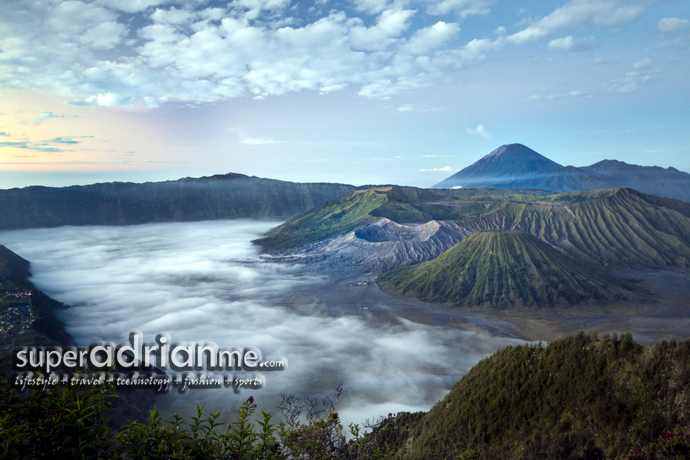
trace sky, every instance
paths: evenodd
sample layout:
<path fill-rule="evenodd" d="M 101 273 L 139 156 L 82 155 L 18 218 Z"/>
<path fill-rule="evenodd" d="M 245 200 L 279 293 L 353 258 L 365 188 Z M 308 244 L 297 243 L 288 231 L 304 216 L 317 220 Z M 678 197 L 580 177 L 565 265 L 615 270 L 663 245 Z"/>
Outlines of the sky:
<path fill-rule="evenodd" d="M 432 186 L 503 144 L 520 142 L 562 165 L 584 166 L 606 159 L 690 170 L 690 3 L 683 0 L 587 0 L 530 2 L 514 0 L 315 0 L 240 0 L 230 1 L 180 0 L 12 1 L 0 2 L 0 189 L 33 185 L 60 186 L 112 181 L 156 181 L 232 172 L 291 181 Z"/>

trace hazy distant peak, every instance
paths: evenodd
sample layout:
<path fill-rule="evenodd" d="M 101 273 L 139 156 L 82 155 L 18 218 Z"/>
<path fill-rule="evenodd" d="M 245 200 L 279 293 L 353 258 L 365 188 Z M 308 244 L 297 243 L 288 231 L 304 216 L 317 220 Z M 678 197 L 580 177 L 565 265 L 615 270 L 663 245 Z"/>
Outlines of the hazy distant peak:
<path fill-rule="evenodd" d="M 624 187 L 632 188 L 641 192 L 690 202 L 690 174 L 671 167 L 645 166 L 630 164 L 617 160 L 603 160 L 589 166 L 581 167 L 567 166 L 563 167 L 522 144 L 516 143 L 501 146 L 479 160 L 437 184 L 432 188 L 489 188 L 507 190 L 546 190 L 555 192 L 586 191 Z"/>
<path fill-rule="evenodd" d="M 521 177 L 526 174 L 537 172 L 548 171 L 563 168 L 560 164 L 556 163 L 522 144 L 515 143 L 500 146 L 484 157 L 435 186 L 442 188 L 457 186 L 473 187 L 477 186 L 477 182 L 482 182 L 482 186 L 493 186 L 493 181 L 509 178 Z M 489 183 L 484 184 L 485 178 L 489 178 Z"/>
<path fill-rule="evenodd" d="M 536 159 L 552 161 L 547 159 L 547 158 L 526 146 L 519 143 L 515 143 L 513 144 L 506 144 L 502 145 L 484 157 L 483 159 L 500 159 L 504 160 L 512 158 L 525 160 Z"/>
<path fill-rule="evenodd" d="M 513 174 L 517 172 L 538 171 L 557 169 L 563 166 L 551 160 L 522 144 L 515 143 L 503 145 L 499 147 L 478 161 L 463 170 L 469 172 L 476 169 L 486 170 L 488 166 L 495 173 L 508 173 Z"/>
<path fill-rule="evenodd" d="M 631 171 L 664 171 L 677 172 L 683 174 L 687 174 L 672 167 L 664 168 L 660 166 L 643 166 L 632 164 L 617 160 L 602 160 L 590 166 L 583 167 L 582 169 L 587 169 L 599 172 L 624 171 L 622 170 Z"/>
<path fill-rule="evenodd" d="M 629 164 L 622 161 L 616 160 L 602 160 L 589 166 L 584 167 L 581 169 L 598 170 L 596 171 L 613 170 L 628 169 L 637 168 L 641 168 L 640 166 L 634 165 Z"/>

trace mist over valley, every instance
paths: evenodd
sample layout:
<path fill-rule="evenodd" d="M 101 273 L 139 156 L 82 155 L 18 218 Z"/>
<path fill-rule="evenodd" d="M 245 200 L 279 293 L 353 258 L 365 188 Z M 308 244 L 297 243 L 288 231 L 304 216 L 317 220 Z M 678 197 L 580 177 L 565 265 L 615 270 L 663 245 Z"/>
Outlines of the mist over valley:
<path fill-rule="evenodd" d="M 121 227 L 65 227 L 1 232 L 0 237 L 7 247 L 30 260 L 35 286 L 71 307 L 57 313 L 80 347 L 99 342 L 126 343 L 130 331 L 142 331 L 145 343 L 153 343 L 155 335 L 166 332 L 176 343 L 201 344 L 212 341 L 221 348 L 258 347 L 266 359 L 286 358 L 287 366 L 284 371 L 264 372 L 266 387 L 234 394 L 232 388 L 187 390 L 183 395 L 175 390 L 158 398 L 156 405 L 167 414 L 177 411 L 191 412 L 198 404 L 229 414 L 251 394 L 265 410 L 274 410 L 280 393 L 316 395 L 329 393 L 341 382 L 346 392 L 339 406 L 344 421 L 359 423 L 391 412 L 429 410 L 476 362 L 508 344 L 522 344 L 522 340 L 494 336 L 486 332 L 460 331 L 449 326 L 425 325 L 402 318 L 386 302 L 395 303 L 395 299 L 387 296 L 375 297 L 375 301 L 362 301 L 363 289 L 379 289 L 374 286 L 348 286 L 299 265 L 278 263 L 260 255 L 258 248 L 250 242 L 276 226 L 278 221 L 234 220 L 185 223 L 150 224 Z"/>

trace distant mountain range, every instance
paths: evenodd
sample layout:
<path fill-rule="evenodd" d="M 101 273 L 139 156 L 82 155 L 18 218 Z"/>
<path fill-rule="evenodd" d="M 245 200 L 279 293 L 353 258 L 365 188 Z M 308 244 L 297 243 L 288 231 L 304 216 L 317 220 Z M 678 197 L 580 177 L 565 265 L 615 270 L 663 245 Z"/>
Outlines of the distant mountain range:
<path fill-rule="evenodd" d="M 69 225 L 126 225 L 153 222 L 186 221 L 239 218 L 261 218 L 265 217 L 284 218 L 294 216 L 354 189 L 351 185 L 327 183 L 297 183 L 253 177 L 237 174 L 227 174 L 198 178 L 186 178 L 173 181 L 146 183 L 101 183 L 87 186 L 53 187 L 34 186 L 0 191 L 0 229 L 15 229 Z"/>
<path fill-rule="evenodd" d="M 358 242 L 368 247 L 360 250 L 373 257 L 381 258 L 375 249 L 385 243 L 412 244 L 418 247 L 422 242 L 436 241 L 439 231 L 444 235 L 429 256 L 434 257 L 474 232 L 492 230 L 529 233 L 570 255 L 582 263 L 590 265 L 644 268 L 690 267 L 690 203 L 644 194 L 625 188 L 535 196 L 517 193 L 485 195 L 486 190 L 428 190 L 405 187 L 379 187 L 366 190 L 357 190 L 321 205 L 276 227 L 263 238 L 255 241 L 266 251 L 275 253 L 298 250 L 321 250 L 328 240 L 352 233 Z M 414 232 L 379 222 L 383 219 L 415 225 L 439 221 L 419 236 L 411 237 Z M 409 258 L 412 248 L 406 248 L 407 258 L 398 259 L 397 264 L 417 263 L 429 259 Z"/>
<path fill-rule="evenodd" d="M 503 145 L 476 162 L 434 186 L 433 188 L 460 188 L 529 189 L 543 190 L 555 192 L 584 191 L 625 187 L 651 194 L 690 202 L 690 174 L 678 170 L 674 168 L 648 167 L 632 165 L 616 160 L 604 160 L 588 167 L 561 166 L 522 144 Z"/>
<path fill-rule="evenodd" d="M 352 191 L 287 221 L 255 242 L 267 252 L 286 255 L 298 253 L 301 262 L 324 262 L 334 267 L 378 274 L 380 283 L 389 292 L 452 305 L 500 308 L 527 307 L 552 307 L 562 305 L 605 304 L 631 297 L 631 284 L 600 272 L 605 267 L 649 269 L 690 267 L 690 204 L 622 188 L 592 191 L 529 195 L 522 193 L 476 189 L 448 189 L 428 190 L 394 186 Z"/>

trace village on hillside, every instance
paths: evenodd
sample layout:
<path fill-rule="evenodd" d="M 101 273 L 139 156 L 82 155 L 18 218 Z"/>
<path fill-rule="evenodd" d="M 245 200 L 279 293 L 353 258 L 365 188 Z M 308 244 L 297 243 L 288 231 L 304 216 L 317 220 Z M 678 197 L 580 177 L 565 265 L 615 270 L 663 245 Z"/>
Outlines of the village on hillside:
<path fill-rule="evenodd" d="M 0 338 L 2 338 L 4 348 L 12 347 L 16 336 L 29 329 L 35 320 L 36 316 L 32 306 L 32 293 L 28 290 L 6 290 L 0 289 Z"/>

